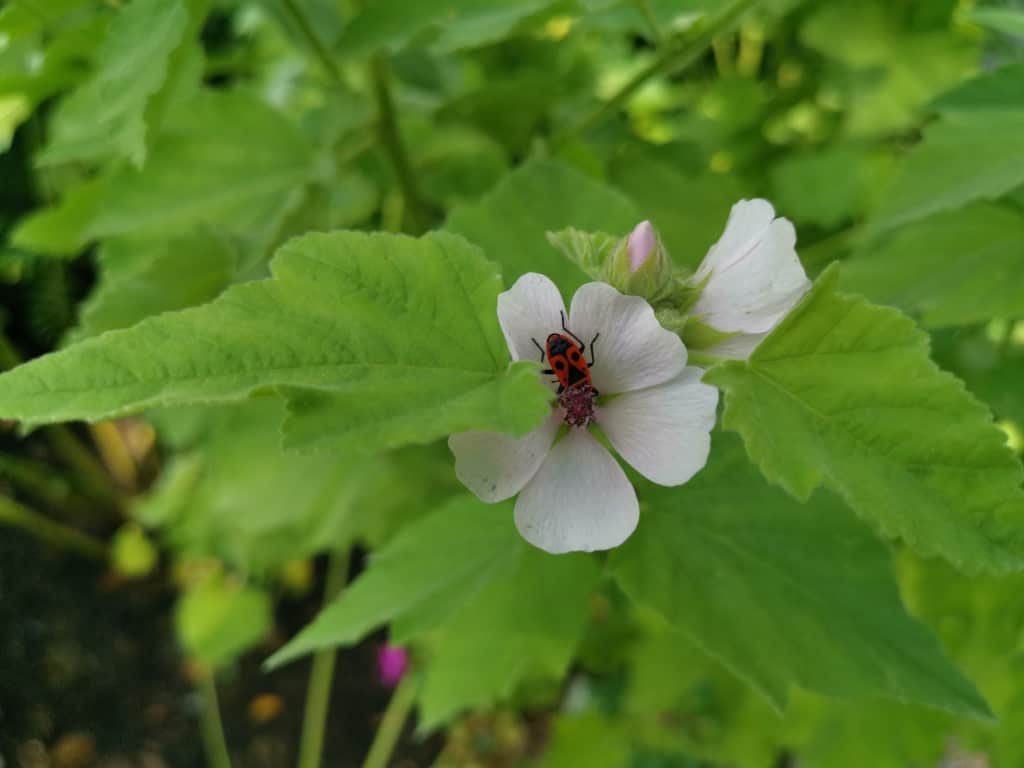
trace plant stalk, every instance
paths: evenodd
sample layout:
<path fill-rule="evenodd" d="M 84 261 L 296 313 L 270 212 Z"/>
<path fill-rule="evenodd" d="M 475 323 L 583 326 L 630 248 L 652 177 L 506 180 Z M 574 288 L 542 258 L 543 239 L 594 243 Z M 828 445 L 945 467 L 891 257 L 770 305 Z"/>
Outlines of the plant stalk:
<path fill-rule="evenodd" d="M 215 676 L 212 670 L 203 675 L 197 686 L 202 702 L 200 721 L 202 740 L 208 768 L 231 768 L 230 756 L 220 715 Z"/>
<path fill-rule="evenodd" d="M 336 651 L 332 648 L 319 651 L 314 655 L 308 686 L 297 768 L 320 768 L 336 657 Z M 323 601 L 325 606 L 340 592 L 346 581 L 349 564 L 349 552 L 335 552 L 330 556 Z"/>
<path fill-rule="evenodd" d="M 328 50 L 319 38 L 305 14 L 295 0 L 282 0 L 283 4 L 290 14 L 304 37 L 330 77 L 335 84 L 345 90 L 347 89 L 340 68 Z"/>
<path fill-rule="evenodd" d="M 102 542 L 78 530 L 52 520 L 6 496 L 0 496 L 0 522 L 18 528 L 55 547 L 73 552 L 100 562 L 105 562 L 107 558 L 107 548 Z"/>
<path fill-rule="evenodd" d="M 647 66 L 621 87 L 613 96 L 596 107 L 573 126 L 554 139 L 555 147 L 559 146 L 569 139 L 583 134 L 601 123 L 618 110 L 630 97 L 653 77 L 682 70 L 693 64 L 706 50 L 718 35 L 755 4 L 757 0 L 732 0 L 723 11 L 706 23 L 699 25 L 699 29 L 694 35 L 685 37 L 677 44 L 666 44 L 660 54 Z"/>
<path fill-rule="evenodd" d="M 412 234 L 420 234 L 428 228 L 425 212 L 419 193 L 415 175 L 399 130 L 396 111 L 390 85 L 390 78 L 387 60 L 383 54 L 378 54 L 370 61 L 370 76 L 377 106 L 377 129 L 378 139 L 388 156 L 394 170 L 402 197 L 404 206 L 405 219 Z"/>
<path fill-rule="evenodd" d="M 417 679 L 411 670 L 406 670 L 405 674 L 394 692 L 375 735 L 366 759 L 362 768 L 386 768 L 415 699 Z"/>

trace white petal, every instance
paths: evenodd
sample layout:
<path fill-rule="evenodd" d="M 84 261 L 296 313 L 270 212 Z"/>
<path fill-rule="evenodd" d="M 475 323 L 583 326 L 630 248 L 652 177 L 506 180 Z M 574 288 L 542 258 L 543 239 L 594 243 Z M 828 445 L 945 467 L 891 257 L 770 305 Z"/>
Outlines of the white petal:
<path fill-rule="evenodd" d="M 570 429 L 566 437 L 553 447 L 538 472 L 518 497 L 515 507 L 515 522 L 522 536 L 533 545 L 553 554 L 575 551 L 590 551 L 608 549 L 619 545 L 635 530 L 639 515 L 638 501 L 634 490 L 622 469 L 611 455 L 585 429 Z"/>
<path fill-rule="evenodd" d="M 688 366 L 678 377 L 662 385 L 621 395 L 597 411 L 596 420 L 618 453 L 640 473 L 655 483 L 667 486 L 681 485 L 687 481 L 706 464 L 710 447 L 710 432 L 715 424 L 718 395 L 717 389 L 700 381 L 704 370 Z"/>
<path fill-rule="evenodd" d="M 719 330 L 761 333 L 772 329 L 811 287 L 795 250 L 796 235 L 792 225 L 786 218 L 776 218 L 772 205 L 763 199 L 739 201 L 732 209 L 723 236 L 710 250 L 696 273 L 697 282 L 710 277 L 693 311 L 709 325 Z"/>
<path fill-rule="evenodd" d="M 564 304 L 557 286 L 546 276 L 536 273 L 528 273 L 521 276 L 511 288 L 498 296 L 497 310 L 498 318 L 513 360 L 541 360 L 541 353 L 534 344 L 533 339 L 543 348 L 549 333 L 560 332 Z"/>
<path fill-rule="evenodd" d="M 743 360 L 748 358 L 764 338 L 768 337 L 768 332 L 762 333 L 740 333 L 704 351 L 708 354 L 724 358 Z"/>
<path fill-rule="evenodd" d="M 450 435 L 448 445 L 455 457 L 455 473 L 459 480 L 481 500 L 490 503 L 507 499 L 520 491 L 536 473 L 547 454 L 563 420 L 563 413 L 557 408 L 541 426 L 519 439 L 504 434 L 488 432 L 469 432 Z"/>
<path fill-rule="evenodd" d="M 623 295 L 609 285 L 595 282 L 582 285 L 572 299 L 568 328 L 588 345 L 587 356 L 596 359 L 591 372 L 594 385 L 602 394 L 612 394 L 653 386 L 672 379 L 685 367 L 686 349 L 679 337 L 658 324 L 651 306 L 641 297 Z M 589 348 L 590 342 L 599 333 L 594 349 Z"/>

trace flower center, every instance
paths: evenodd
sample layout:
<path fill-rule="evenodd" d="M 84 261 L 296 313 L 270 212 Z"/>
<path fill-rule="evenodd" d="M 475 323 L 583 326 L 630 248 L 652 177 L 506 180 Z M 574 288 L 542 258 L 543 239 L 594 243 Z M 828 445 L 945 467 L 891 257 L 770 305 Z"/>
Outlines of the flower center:
<path fill-rule="evenodd" d="M 559 404 L 565 411 L 564 422 L 575 427 L 587 427 L 594 417 L 594 403 L 598 392 L 586 382 L 582 382 L 564 390 L 559 397 Z"/>

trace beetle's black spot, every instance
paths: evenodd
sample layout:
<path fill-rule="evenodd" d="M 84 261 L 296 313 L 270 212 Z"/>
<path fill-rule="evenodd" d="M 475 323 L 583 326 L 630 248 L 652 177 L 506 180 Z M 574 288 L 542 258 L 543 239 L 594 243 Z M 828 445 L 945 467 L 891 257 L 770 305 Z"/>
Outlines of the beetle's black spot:
<path fill-rule="evenodd" d="M 554 362 L 554 366 L 556 370 L 560 370 L 564 369 L 565 366 L 563 361 L 559 360 Z"/>
<path fill-rule="evenodd" d="M 580 357 L 579 351 L 573 350 L 571 354 L 571 358 L 574 363 L 579 361 Z"/>

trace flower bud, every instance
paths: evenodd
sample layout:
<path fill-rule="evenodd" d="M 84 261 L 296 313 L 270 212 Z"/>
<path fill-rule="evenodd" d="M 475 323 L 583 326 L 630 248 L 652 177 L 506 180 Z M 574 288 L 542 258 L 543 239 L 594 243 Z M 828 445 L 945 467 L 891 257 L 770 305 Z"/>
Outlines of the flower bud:
<path fill-rule="evenodd" d="M 408 665 L 408 654 L 404 647 L 389 644 L 385 644 L 378 649 L 377 660 L 377 668 L 378 678 L 381 684 L 392 689 L 398 684 L 406 670 Z"/>
<path fill-rule="evenodd" d="M 673 270 L 671 262 L 655 230 L 649 221 L 645 220 L 638 224 L 628 236 L 619 242 L 608 266 L 608 282 L 623 293 L 640 296 L 651 302 L 660 298 L 671 285 Z"/>

